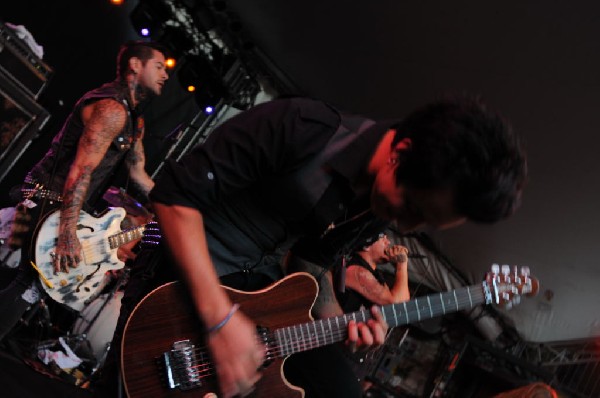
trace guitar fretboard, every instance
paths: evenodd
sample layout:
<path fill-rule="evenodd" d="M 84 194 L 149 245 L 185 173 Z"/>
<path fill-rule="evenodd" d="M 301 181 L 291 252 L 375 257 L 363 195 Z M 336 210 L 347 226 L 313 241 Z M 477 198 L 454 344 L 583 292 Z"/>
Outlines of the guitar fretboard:
<path fill-rule="evenodd" d="M 402 303 L 379 306 L 380 310 L 389 327 L 404 325 L 467 309 L 486 302 L 484 292 L 486 287 L 485 283 L 480 286 L 471 286 L 451 291 L 424 296 Z M 280 355 L 285 356 L 345 340 L 347 336 L 347 329 L 350 321 L 365 322 L 373 317 L 369 308 L 355 312 L 288 327 L 277 329 L 274 333 Z"/>
<path fill-rule="evenodd" d="M 116 234 L 108 237 L 109 244 L 111 249 L 114 249 L 119 247 L 134 240 L 141 238 L 145 229 L 145 226 L 139 226 L 141 227 L 136 227 Z"/>

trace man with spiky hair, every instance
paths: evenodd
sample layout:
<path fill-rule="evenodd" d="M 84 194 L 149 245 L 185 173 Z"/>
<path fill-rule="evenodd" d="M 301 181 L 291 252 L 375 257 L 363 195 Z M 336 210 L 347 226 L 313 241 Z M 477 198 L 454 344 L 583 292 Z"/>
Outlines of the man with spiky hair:
<path fill-rule="evenodd" d="M 31 266 L 29 254 L 33 228 L 39 219 L 50 210 L 59 208 L 61 212 L 59 232 L 55 250 L 52 252 L 55 272 L 69 272 L 70 267 L 77 267 L 82 259 L 82 246 L 76 234 L 77 224 L 81 209 L 94 205 L 86 202 L 96 190 L 105 186 L 109 177 L 123 160 L 127 166 L 131 180 L 146 195 L 155 185 L 144 169 L 145 159 L 142 141 L 144 130 L 144 120 L 138 113 L 139 105 L 153 96 L 160 95 L 168 76 L 165 65 L 165 51 L 154 42 L 126 42 L 121 48 L 117 58 L 117 79 L 87 93 L 80 98 L 58 134 L 54 138 L 47 153 L 28 173 L 21 191 L 24 201 L 18 205 L 18 226 L 26 223 L 25 227 L 15 228 L 9 242 L 13 249 L 23 248 L 21 262 L 15 274 L 3 277 L 0 293 L 0 340 L 14 326 L 27 307 L 39 299 L 39 291 L 36 287 L 37 276 Z"/>

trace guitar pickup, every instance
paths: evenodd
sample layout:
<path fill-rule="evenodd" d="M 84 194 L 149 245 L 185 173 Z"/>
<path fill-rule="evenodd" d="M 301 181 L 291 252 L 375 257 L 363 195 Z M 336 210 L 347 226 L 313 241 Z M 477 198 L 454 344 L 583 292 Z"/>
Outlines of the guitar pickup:
<path fill-rule="evenodd" d="M 190 390 L 202 386 L 202 382 L 197 359 L 195 353 L 195 346 L 188 340 L 173 342 L 173 349 L 162 354 L 162 358 L 167 384 L 170 389 Z"/>

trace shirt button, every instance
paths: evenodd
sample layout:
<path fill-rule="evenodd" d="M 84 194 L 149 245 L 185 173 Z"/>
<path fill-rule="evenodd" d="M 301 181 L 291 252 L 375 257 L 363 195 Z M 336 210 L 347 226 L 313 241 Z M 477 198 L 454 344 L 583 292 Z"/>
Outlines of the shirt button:
<path fill-rule="evenodd" d="M 213 180 L 214 178 L 214 174 L 212 172 L 208 172 L 207 174 L 207 178 L 210 180 Z"/>

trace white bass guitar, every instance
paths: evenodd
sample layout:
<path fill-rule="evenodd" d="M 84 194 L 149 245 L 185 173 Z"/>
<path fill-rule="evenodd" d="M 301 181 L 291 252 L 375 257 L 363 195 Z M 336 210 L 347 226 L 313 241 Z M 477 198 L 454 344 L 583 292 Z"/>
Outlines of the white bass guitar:
<path fill-rule="evenodd" d="M 65 305 L 77 311 L 81 311 L 99 292 L 102 288 L 106 271 L 122 269 L 125 263 L 117 258 L 117 249 L 121 246 L 142 237 L 145 225 L 122 231 L 120 225 L 126 214 L 125 209 L 117 207 L 110 209 L 97 218 L 81 210 L 77 226 L 77 233 L 82 249 L 82 260 L 76 268 L 70 268 L 69 273 L 61 272 L 55 273 L 51 254 L 56 249 L 60 220 L 60 211 L 57 210 L 49 214 L 38 228 L 35 240 L 35 256 L 34 261 L 42 275 L 47 279 L 48 283 L 41 277 L 41 283 L 46 292 L 56 301 Z"/>

